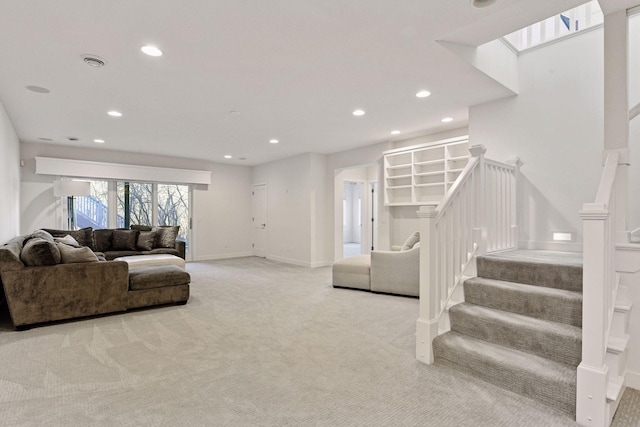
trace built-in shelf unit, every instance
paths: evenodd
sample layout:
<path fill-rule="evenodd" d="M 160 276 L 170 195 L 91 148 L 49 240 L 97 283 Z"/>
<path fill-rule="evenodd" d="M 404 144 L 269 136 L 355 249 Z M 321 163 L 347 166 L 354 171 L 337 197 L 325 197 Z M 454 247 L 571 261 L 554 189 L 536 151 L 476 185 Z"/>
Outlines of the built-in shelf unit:
<path fill-rule="evenodd" d="M 384 200 L 385 206 L 399 206 L 433 204 L 437 204 L 455 181 L 469 160 L 469 143 L 468 136 L 464 136 L 435 142 L 391 150 L 384 152 Z"/>

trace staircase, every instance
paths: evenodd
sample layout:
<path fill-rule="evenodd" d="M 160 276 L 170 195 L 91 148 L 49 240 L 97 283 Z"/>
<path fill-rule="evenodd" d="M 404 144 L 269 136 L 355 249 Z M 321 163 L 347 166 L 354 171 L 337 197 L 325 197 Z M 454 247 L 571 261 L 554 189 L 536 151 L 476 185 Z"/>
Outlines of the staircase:
<path fill-rule="evenodd" d="M 576 410 L 576 372 L 582 358 L 582 254 L 540 251 L 515 250 L 494 255 L 477 257 L 477 276 L 464 282 L 464 302 L 453 306 L 449 310 L 450 331 L 434 338 L 433 345 L 435 363 L 462 371 L 504 388 L 549 405 L 574 417 Z M 610 338 L 607 358 L 611 371 L 611 382 L 607 395 L 609 401 L 617 402 L 622 390 L 621 372 L 616 371 L 626 353 L 625 331 L 626 327 L 624 309 L 619 308 L 620 330 L 617 339 Z"/>

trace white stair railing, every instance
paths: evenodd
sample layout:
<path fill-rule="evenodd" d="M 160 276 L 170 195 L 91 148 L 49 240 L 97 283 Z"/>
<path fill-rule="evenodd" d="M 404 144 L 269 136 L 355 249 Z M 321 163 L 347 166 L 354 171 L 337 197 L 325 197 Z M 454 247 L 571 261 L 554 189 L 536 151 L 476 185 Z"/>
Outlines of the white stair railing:
<path fill-rule="evenodd" d="M 456 288 L 462 281 L 466 271 L 475 256 L 486 252 L 517 248 L 516 207 L 516 181 L 519 165 L 517 157 L 511 165 L 483 158 L 487 148 L 480 145 L 470 147 L 471 158 L 451 188 L 437 207 L 421 206 L 419 211 L 421 240 L 420 267 L 420 316 L 417 322 L 416 341 L 416 358 L 425 363 L 433 363 L 432 341 L 439 333 L 440 320 Z"/>
<path fill-rule="evenodd" d="M 603 427 L 609 425 L 610 417 L 607 401 L 607 389 L 609 382 L 609 369 L 605 362 L 607 347 L 607 341 L 614 313 L 617 287 L 615 264 L 616 232 L 615 223 L 615 194 L 616 178 L 619 156 L 618 151 L 611 151 L 607 156 L 595 202 L 584 204 L 580 213 L 583 223 L 583 254 L 584 260 L 583 279 L 582 344 L 582 360 L 577 370 L 576 421 L 581 425 Z"/>

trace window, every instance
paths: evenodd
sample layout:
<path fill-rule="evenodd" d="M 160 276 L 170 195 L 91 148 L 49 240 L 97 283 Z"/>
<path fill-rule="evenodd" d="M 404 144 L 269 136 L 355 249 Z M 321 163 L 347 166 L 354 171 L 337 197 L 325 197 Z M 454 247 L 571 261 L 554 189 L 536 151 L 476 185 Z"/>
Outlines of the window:
<path fill-rule="evenodd" d="M 140 225 L 153 225 L 153 184 L 149 183 L 125 182 L 118 182 L 116 187 L 117 201 L 117 214 L 123 218 L 123 228 L 129 228 L 131 224 Z"/>
<path fill-rule="evenodd" d="M 187 242 L 187 248 L 190 225 L 189 198 L 189 187 L 186 185 L 164 184 L 158 184 L 158 196 L 157 200 L 158 212 L 158 225 L 165 225 L 172 226 L 179 225 L 180 227 L 178 238 Z"/>
<path fill-rule="evenodd" d="M 74 206 L 75 224 L 76 228 L 91 227 L 95 229 L 108 228 L 109 213 L 108 204 L 108 181 L 90 181 L 90 196 L 85 196 L 75 197 Z"/>

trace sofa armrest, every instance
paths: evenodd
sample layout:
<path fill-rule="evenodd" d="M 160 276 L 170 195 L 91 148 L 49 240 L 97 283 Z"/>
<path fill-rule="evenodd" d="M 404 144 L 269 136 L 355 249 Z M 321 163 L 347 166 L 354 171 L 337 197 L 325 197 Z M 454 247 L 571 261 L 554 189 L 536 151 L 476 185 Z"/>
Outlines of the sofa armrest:
<path fill-rule="evenodd" d="M 19 270 L 3 271 L 1 276 L 7 302 L 14 326 L 19 326 L 85 316 L 126 310 L 128 286 L 128 264 L 124 262 L 90 262 L 88 263 L 60 264 L 52 266 L 28 267 Z"/>
<path fill-rule="evenodd" d="M 175 247 L 176 250 L 178 250 L 180 258 L 187 259 L 185 258 L 186 254 L 186 242 L 181 240 L 176 240 Z"/>
<path fill-rule="evenodd" d="M 380 292 L 412 296 L 419 296 L 419 247 L 404 251 L 373 251 L 371 254 L 371 290 L 375 292 Z"/>

